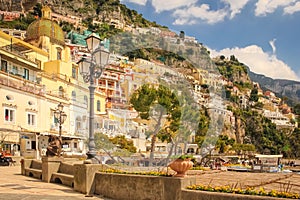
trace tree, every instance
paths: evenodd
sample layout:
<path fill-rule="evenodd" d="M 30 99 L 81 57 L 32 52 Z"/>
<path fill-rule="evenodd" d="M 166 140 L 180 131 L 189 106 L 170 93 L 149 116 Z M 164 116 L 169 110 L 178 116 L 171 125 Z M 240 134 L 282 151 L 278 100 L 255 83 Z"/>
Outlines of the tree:
<path fill-rule="evenodd" d="M 134 145 L 132 140 L 130 140 L 126 139 L 124 135 L 120 136 L 117 136 L 113 138 L 110 139 L 111 142 L 119 148 L 124 149 L 122 150 L 126 150 L 132 153 L 136 153 L 136 147 Z"/>
<path fill-rule="evenodd" d="M 150 153 L 150 165 L 154 157 L 155 144 L 159 131 L 161 139 L 170 140 L 173 138 L 177 131 L 179 127 L 180 123 L 181 111 L 180 107 L 179 102 L 174 92 L 173 92 L 168 88 L 160 84 L 158 87 L 148 84 L 144 84 L 137 90 L 132 94 L 130 101 L 131 104 L 138 113 L 141 119 L 152 120 L 153 128 L 152 133 Z"/>
<path fill-rule="evenodd" d="M 38 3 L 33 7 L 33 10 L 32 15 L 39 17 L 42 17 L 42 13 L 41 8 L 42 10 L 42 4 Z"/>
<path fill-rule="evenodd" d="M 250 98 L 249 100 L 254 102 L 258 102 L 259 97 L 258 96 L 258 89 L 257 88 L 253 88 L 251 91 Z"/>
<path fill-rule="evenodd" d="M 118 162 L 114 157 L 114 156 L 118 156 L 122 161 L 123 159 L 119 156 L 127 156 L 133 153 L 136 153 L 136 148 L 134 145 L 132 140 L 129 140 L 124 137 L 126 136 L 118 136 L 111 138 L 110 138 L 106 135 L 102 133 L 95 133 L 95 148 L 98 150 L 103 150 L 114 162 Z"/>
<path fill-rule="evenodd" d="M 252 144 L 237 144 L 237 143 L 233 145 L 232 149 L 239 155 L 243 154 L 244 156 L 245 157 L 247 153 L 254 152 L 255 152 L 255 146 Z"/>
<path fill-rule="evenodd" d="M 226 147 L 230 145 L 231 147 L 234 144 L 235 140 L 231 138 L 230 140 L 227 135 L 219 135 L 219 137 L 216 144 L 216 147 L 219 148 L 219 153 L 225 153 L 226 151 Z"/>
<path fill-rule="evenodd" d="M 293 113 L 297 115 L 300 115 L 300 104 L 299 103 L 297 104 L 293 107 Z"/>
<path fill-rule="evenodd" d="M 107 135 L 105 135 L 102 133 L 95 133 L 94 139 L 95 141 L 95 148 L 99 150 L 101 149 L 115 162 L 117 162 L 114 158 L 112 154 L 112 152 L 115 147 L 115 145 L 111 143 Z"/>

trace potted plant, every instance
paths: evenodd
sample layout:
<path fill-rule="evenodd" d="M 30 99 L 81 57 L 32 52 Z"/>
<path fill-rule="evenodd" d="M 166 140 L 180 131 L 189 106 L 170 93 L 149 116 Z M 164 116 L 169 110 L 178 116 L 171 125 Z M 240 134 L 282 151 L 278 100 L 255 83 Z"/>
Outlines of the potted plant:
<path fill-rule="evenodd" d="M 186 172 L 193 167 L 193 162 L 190 160 L 194 157 L 190 155 L 181 155 L 168 165 L 168 167 L 169 167 L 176 172 L 175 177 L 184 177 L 186 176 Z"/>

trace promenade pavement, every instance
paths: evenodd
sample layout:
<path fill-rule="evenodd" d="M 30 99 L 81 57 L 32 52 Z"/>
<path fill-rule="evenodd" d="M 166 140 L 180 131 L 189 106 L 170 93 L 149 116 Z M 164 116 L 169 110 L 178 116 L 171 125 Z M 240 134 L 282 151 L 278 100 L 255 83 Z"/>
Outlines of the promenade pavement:
<path fill-rule="evenodd" d="M 42 182 L 41 180 L 21 175 L 21 166 L 0 166 L 0 200 L 12 200 L 10 199 L 17 200 L 77 200 L 81 199 L 90 200 L 110 200 L 110 199 L 95 195 L 93 196 L 87 196 L 83 194 L 74 191 L 73 188 L 69 187 L 59 184 Z"/>

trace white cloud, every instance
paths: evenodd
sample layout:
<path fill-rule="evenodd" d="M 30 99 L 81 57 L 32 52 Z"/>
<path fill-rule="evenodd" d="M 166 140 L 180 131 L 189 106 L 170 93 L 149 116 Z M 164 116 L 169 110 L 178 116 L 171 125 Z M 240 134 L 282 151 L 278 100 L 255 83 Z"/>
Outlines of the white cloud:
<path fill-rule="evenodd" d="M 228 5 L 221 9 L 217 10 L 213 10 L 211 9 L 209 4 L 203 4 L 199 6 L 194 5 L 193 3 L 189 6 L 179 9 L 178 9 L 173 12 L 173 16 L 177 18 L 173 23 L 175 25 L 188 25 L 195 24 L 200 20 L 205 22 L 209 24 L 214 24 L 219 22 L 224 21 L 224 20 L 226 16 L 230 16 L 230 19 L 234 18 L 236 14 L 237 16 L 241 11 L 250 0 L 220 0 L 223 2 Z M 155 0 L 153 0 L 154 3 Z"/>
<path fill-rule="evenodd" d="M 230 19 L 233 19 L 237 14 L 241 13 L 241 11 L 249 1 L 250 0 L 220 0 L 223 2 L 227 4 L 229 4 L 231 12 L 230 15 Z"/>
<path fill-rule="evenodd" d="M 258 16 L 265 16 L 270 13 L 273 13 L 277 8 L 282 7 L 286 7 L 291 5 L 297 0 L 258 0 L 258 2 L 256 4 L 255 15 Z"/>
<path fill-rule="evenodd" d="M 223 21 L 227 14 L 226 10 L 222 9 L 216 11 L 212 10 L 210 10 L 210 6 L 207 4 L 203 4 L 200 6 L 192 6 L 188 8 L 184 9 L 180 9 L 176 10 L 173 14 L 174 17 L 177 17 L 177 20 L 172 24 L 178 25 L 182 25 L 182 22 L 187 22 L 183 25 L 191 24 L 191 22 L 193 23 L 197 22 L 195 20 L 199 19 L 208 23 L 209 24 L 214 24 L 218 22 Z"/>
<path fill-rule="evenodd" d="M 300 2 L 297 2 L 293 5 L 291 5 L 284 8 L 284 14 L 294 14 L 295 12 L 299 12 L 300 10 Z"/>
<path fill-rule="evenodd" d="M 252 71 L 259 74 L 262 74 L 269 77 L 274 78 L 282 79 L 297 80 L 299 81 L 299 79 L 294 71 L 286 64 L 282 61 L 278 59 L 275 55 L 271 55 L 265 52 L 264 52 L 262 48 L 256 45 L 253 45 L 242 48 L 237 47 L 233 48 L 227 48 L 220 51 L 210 50 L 212 57 L 223 55 L 228 58 L 233 55 L 241 62 L 247 65 L 250 69 Z"/>
<path fill-rule="evenodd" d="M 123 0 L 119 1 L 122 3 L 123 2 L 128 2 L 137 4 L 145 6 L 147 2 L 147 0 Z"/>
<path fill-rule="evenodd" d="M 173 23 L 175 25 L 192 25 L 197 23 L 196 20 L 192 20 L 187 18 L 180 18 L 176 19 Z"/>
<path fill-rule="evenodd" d="M 272 39 L 274 40 L 269 41 L 269 43 L 272 48 L 273 54 L 277 53 L 276 52 L 276 48 L 275 43 L 276 39 Z"/>
<path fill-rule="evenodd" d="M 152 5 L 155 9 L 156 12 L 168 11 L 173 10 L 178 8 L 187 7 L 192 5 L 194 4 L 199 0 L 152 0 Z"/>

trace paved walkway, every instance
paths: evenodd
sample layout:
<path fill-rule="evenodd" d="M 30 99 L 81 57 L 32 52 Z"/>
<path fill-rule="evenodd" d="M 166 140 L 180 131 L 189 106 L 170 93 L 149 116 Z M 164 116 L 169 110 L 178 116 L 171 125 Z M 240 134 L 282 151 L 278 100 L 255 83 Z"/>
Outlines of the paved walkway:
<path fill-rule="evenodd" d="M 92 200 L 110 200 L 97 195 L 90 197 L 85 195 L 74 191 L 72 188 L 64 186 L 60 184 L 42 182 L 42 181 L 37 179 L 21 175 L 21 166 L 0 166 L 0 200 L 8 200 L 12 199 L 17 200 L 77 200 L 81 199 Z"/>

